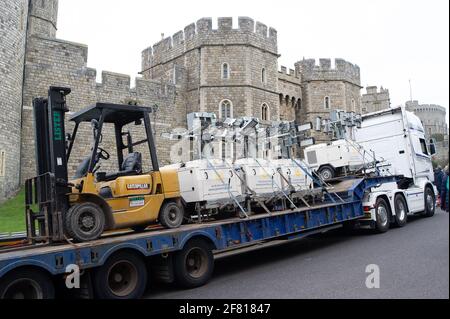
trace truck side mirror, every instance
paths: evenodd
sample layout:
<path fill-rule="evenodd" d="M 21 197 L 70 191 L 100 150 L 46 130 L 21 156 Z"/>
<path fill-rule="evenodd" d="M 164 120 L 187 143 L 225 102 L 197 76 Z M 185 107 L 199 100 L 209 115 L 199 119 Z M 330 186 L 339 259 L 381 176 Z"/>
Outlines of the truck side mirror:
<path fill-rule="evenodd" d="M 434 139 L 430 139 L 429 150 L 430 148 L 430 155 L 432 156 L 436 154 L 436 148 Z"/>

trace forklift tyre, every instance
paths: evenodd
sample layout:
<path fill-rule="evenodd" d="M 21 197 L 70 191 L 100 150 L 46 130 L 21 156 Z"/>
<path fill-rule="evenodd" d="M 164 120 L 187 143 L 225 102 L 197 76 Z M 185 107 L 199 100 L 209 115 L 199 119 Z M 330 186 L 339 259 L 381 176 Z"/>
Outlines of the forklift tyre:
<path fill-rule="evenodd" d="M 105 215 L 101 208 L 97 205 L 91 202 L 84 202 L 86 203 L 74 204 L 69 210 L 65 218 L 65 226 L 66 234 L 76 242 L 83 242 L 98 239 L 103 233 L 105 226 Z"/>
<path fill-rule="evenodd" d="M 160 211 L 159 216 L 159 221 L 165 228 L 169 228 L 171 229 L 180 227 L 183 221 L 184 217 L 184 210 L 182 206 L 173 201 L 170 201 L 163 204 Z"/>

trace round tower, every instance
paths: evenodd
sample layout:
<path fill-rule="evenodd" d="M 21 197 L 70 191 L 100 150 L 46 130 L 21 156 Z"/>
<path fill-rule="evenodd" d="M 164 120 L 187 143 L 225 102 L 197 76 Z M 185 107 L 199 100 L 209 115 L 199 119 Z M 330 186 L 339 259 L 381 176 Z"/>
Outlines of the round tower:
<path fill-rule="evenodd" d="M 28 35 L 36 35 L 53 38 L 56 36 L 57 24 L 58 0 L 31 0 L 30 2 Z"/>
<path fill-rule="evenodd" d="M 0 7 L 0 50 L 1 54 L 0 65 L 0 202 L 12 195 L 18 190 L 20 183 L 20 154 L 22 91 L 26 35 L 28 6 L 28 0 L 10 0 L 4 1 Z"/>

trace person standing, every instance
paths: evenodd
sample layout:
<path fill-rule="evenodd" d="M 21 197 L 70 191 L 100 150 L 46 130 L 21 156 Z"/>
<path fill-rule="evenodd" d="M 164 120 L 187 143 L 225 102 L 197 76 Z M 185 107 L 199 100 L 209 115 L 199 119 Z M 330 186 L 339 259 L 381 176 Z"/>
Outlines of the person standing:
<path fill-rule="evenodd" d="M 434 171 L 434 184 L 435 184 L 439 195 L 441 192 L 441 190 L 442 180 L 445 174 L 444 173 L 440 165 L 438 165 L 436 169 Z"/>
<path fill-rule="evenodd" d="M 445 201 L 445 210 L 448 214 L 449 210 L 449 195 L 450 197 L 449 190 L 449 178 L 450 180 L 449 174 L 448 167 L 447 165 L 446 176 L 446 184 Z"/>
<path fill-rule="evenodd" d="M 449 173 L 449 169 L 448 164 L 444 169 L 444 174 L 441 181 L 439 194 L 440 192 L 441 205 L 441 209 L 447 212 L 449 212 L 449 196 L 448 185 Z"/>

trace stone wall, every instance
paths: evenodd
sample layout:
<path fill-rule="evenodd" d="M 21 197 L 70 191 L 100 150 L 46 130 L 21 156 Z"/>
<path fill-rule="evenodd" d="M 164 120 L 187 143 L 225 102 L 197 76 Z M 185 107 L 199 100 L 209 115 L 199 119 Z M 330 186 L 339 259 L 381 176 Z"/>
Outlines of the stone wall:
<path fill-rule="evenodd" d="M 72 91 L 67 100 L 70 111 L 77 111 L 96 102 L 125 103 L 132 101 L 137 101 L 139 105 L 152 107 L 156 104 L 158 108 L 156 117 L 152 118 L 156 131 L 157 148 L 161 164 L 168 164 L 170 143 L 159 138 L 162 132 L 169 131 L 172 126 L 186 126 L 185 112 L 177 107 L 180 98 L 177 94 L 179 88 L 173 84 L 163 84 L 159 82 L 140 78 L 136 79 L 136 88 L 130 88 L 130 76 L 109 72 L 102 72 L 102 83 L 96 83 L 96 70 L 87 67 L 88 48 L 84 45 L 53 38 L 47 38 L 36 35 L 31 35 L 28 42 L 28 52 L 26 58 L 26 73 L 24 89 L 24 103 L 22 133 L 22 179 L 35 175 L 35 163 L 32 101 L 35 97 L 46 96 L 50 85 L 71 87 Z M 70 175 L 74 172 L 80 160 L 88 155 L 91 145 L 92 135 L 88 123 L 81 128 L 69 163 Z M 116 169 L 115 156 L 115 151 L 113 147 L 112 128 L 108 128 L 104 134 L 104 148 L 111 148 L 113 157 L 108 163 L 104 163 L 103 168 L 110 170 Z M 142 131 L 134 137 L 136 141 L 143 136 Z M 68 131 L 73 127 L 71 123 L 67 123 Z M 144 151 L 144 159 L 149 159 L 148 154 Z"/>
<path fill-rule="evenodd" d="M 303 59 L 295 64 L 296 72 L 302 75 L 302 109 L 297 117 L 301 123 L 310 122 L 315 122 L 316 117 L 328 118 L 330 111 L 338 109 L 348 111 L 361 112 L 360 83 L 360 70 L 358 66 L 341 59 L 335 59 L 335 68 L 331 67 L 331 59 L 320 59 L 317 66 L 315 59 Z M 324 134 L 312 132 L 317 142 L 328 141 L 329 137 Z M 326 103 L 326 98 L 328 102 L 328 109 Z"/>
<path fill-rule="evenodd" d="M 389 90 L 382 87 L 378 90 L 377 86 L 368 86 L 366 89 L 366 93 L 362 95 L 361 99 L 362 103 L 362 113 L 369 113 L 379 111 L 385 109 L 390 108 L 391 102 L 390 104 L 390 99 Z"/>
<path fill-rule="evenodd" d="M 218 18 L 218 29 L 212 29 L 212 18 L 205 18 L 198 20 L 196 24 L 191 24 L 171 37 L 166 38 L 143 51 L 142 56 L 142 72 L 145 78 L 167 80 L 178 66 L 185 70 L 187 83 L 185 83 L 187 100 L 186 112 L 199 111 L 206 111 L 213 112 L 219 115 L 220 103 L 224 100 L 229 100 L 233 106 L 233 116 L 261 116 L 261 110 L 263 103 L 267 104 L 270 110 L 270 119 L 279 119 L 279 111 L 277 85 L 277 31 L 247 17 L 238 18 L 239 29 L 232 29 L 232 18 Z M 222 78 L 222 67 L 225 62 L 229 68 L 229 78 Z"/>
<path fill-rule="evenodd" d="M 302 98 L 301 75 L 294 70 L 289 68 L 289 72 L 286 67 L 282 66 L 281 65 L 281 69 L 278 73 L 278 84 L 279 100 L 280 116 L 280 120 L 292 121 L 295 120 L 300 121 L 300 112 L 302 112 Z"/>
<path fill-rule="evenodd" d="M 23 71 L 27 22 L 28 0 L 1 0 L 0 5 L 0 115 L 0 202 L 15 193 L 19 187 L 20 173 L 20 138 Z"/>

